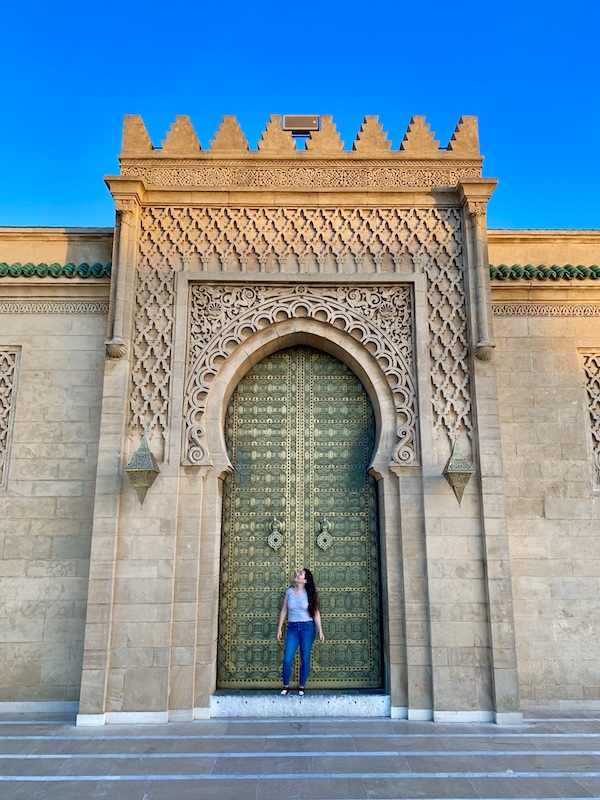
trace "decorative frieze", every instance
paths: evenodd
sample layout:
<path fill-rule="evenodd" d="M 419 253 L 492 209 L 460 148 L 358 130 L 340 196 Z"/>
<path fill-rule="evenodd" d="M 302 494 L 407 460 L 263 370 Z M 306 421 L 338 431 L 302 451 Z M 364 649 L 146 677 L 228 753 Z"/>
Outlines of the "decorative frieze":
<path fill-rule="evenodd" d="M 600 489 L 600 350 L 593 351 L 587 350 L 581 350 L 583 365 L 584 383 L 588 405 L 593 465 L 594 469 L 594 480 L 596 487 Z"/>
<path fill-rule="evenodd" d="M 493 316 L 501 317 L 520 316 L 543 317 L 600 317 L 600 304 L 588 303 L 492 303 Z"/>
<path fill-rule="evenodd" d="M 16 391 L 19 353 L 18 349 L 7 348 L 0 350 L 0 489 L 6 488 L 8 473 L 8 464 L 14 417 L 14 410 Z"/>
<path fill-rule="evenodd" d="M 95 315 L 108 316 L 109 302 L 48 300 L 40 301 L 10 301 L 0 301 L 0 315 L 8 315 L 15 314 L 24 315 L 28 314 L 33 315 Z"/>
<path fill-rule="evenodd" d="M 292 165 L 266 165 L 261 163 L 239 166 L 217 166 L 212 162 L 200 167 L 182 164 L 169 164 L 166 160 L 145 164 L 142 159 L 130 164 L 123 162 L 121 170 L 121 176 L 141 179 L 148 188 L 179 187 L 228 190 L 257 189 L 271 190 L 276 189 L 379 190 L 390 189 L 455 187 L 459 182 L 480 178 L 482 169 L 478 166 L 466 166 L 460 163 L 421 162 L 404 166 L 389 163 L 381 166 L 327 165 L 304 166 Z"/>

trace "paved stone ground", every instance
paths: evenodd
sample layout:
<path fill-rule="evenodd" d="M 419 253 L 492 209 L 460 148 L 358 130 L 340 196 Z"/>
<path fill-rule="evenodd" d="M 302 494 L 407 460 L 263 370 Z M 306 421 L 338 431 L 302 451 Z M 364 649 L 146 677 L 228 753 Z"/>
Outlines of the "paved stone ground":
<path fill-rule="evenodd" d="M 5 715 L 0 716 L 0 799 L 5 800 L 84 800 L 107 797 L 111 800 L 368 800 L 423 798 L 563 798 L 600 797 L 600 719 L 585 716 L 527 720 L 522 726 L 505 727 L 489 724 L 440 724 L 382 719 L 215 720 L 161 725 L 113 725 L 101 728 L 75 728 L 73 719 L 55 716 Z"/>

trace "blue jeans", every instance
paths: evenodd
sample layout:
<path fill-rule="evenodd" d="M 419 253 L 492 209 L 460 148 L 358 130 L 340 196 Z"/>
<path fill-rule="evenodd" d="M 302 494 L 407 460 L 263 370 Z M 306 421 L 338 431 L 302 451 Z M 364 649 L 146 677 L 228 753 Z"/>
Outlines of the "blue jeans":
<path fill-rule="evenodd" d="M 314 620 L 304 622 L 288 622 L 285 643 L 282 672 L 283 682 L 284 686 L 288 686 L 291 678 L 293 664 L 297 649 L 300 647 L 301 662 L 300 671 L 300 686 L 304 687 L 308 679 L 310 670 L 310 657 L 312 646 L 316 637 L 316 630 Z"/>

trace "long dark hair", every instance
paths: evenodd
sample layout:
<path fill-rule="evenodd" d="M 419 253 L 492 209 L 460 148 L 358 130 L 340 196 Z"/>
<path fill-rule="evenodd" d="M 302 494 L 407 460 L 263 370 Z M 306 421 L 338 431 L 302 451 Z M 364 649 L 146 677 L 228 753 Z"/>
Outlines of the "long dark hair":
<path fill-rule="evenodd" d="M 320 610 L 319 600 L 312 572 L 308 569 L 304 567 L 304 571 L 306 580 L 306 590 L 308 598 L 308 608 L 311 618 L 314 618 L 315 614 Z"/>

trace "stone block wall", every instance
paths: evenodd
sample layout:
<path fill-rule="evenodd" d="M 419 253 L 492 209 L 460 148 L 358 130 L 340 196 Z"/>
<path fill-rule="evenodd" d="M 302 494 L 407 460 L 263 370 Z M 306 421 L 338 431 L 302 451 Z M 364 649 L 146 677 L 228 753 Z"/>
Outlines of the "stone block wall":
<path fill-rule="evenodd" d="M 109 263 L 111 259 L 112 229 L 50 229 L 4 228 L 0 230 L 0 262 L 12 268 L 0 274 L 0 675 L 0 704 L 25 703 L 61 704 L 77 701 L 80 687 L 89 562 L 104 365 L 109 286 L 109 278 L 59 276 L 17 269 L 21 264 L 50 265 Z"/>
<path fill-rule="evenodd" d="M 600 326 L 598 316 L 565 316 L 565 307 L 547 305 L 543 316 L 534 314 L 540 309 L 539 296 L 527 315 L 496 317 L 494 321 L 502 434 L 520 687 L 523 705 L 576 706 L 583 703 L 600 707 L 600 518 L 600 490 L 593 458 L 592 423 L 582 351 L 595 348 L 600 354 Z"/>
<path fill-rule="evenodd" d="M 0 702 L 73 701 L 78 699 L 87 594 L 87 580 L 96 470 L 99 418 L 102 390 L 106 320 L 105 314 L 58 314 L 2 316 L 0 351 L 8 347 L 20 354 L 12 394 L 12 443 L 9 458 L 5 464 L 5 487 L 0 494 L 0 657 L 3 678 L 0 684 Z"/>

